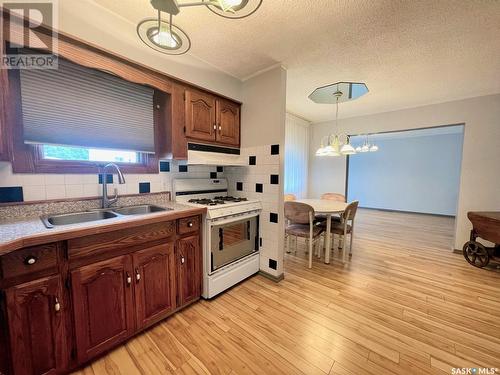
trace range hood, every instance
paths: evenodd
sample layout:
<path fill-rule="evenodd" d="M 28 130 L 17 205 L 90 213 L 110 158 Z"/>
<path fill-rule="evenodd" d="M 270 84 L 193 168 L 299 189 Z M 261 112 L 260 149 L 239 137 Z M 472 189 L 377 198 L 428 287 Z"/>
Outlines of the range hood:
<path fill-rule="evenodd" d="M 243 166 L 248 164 L 240 154 L 240 150 L 238 149 L 218 146 L 188 143 L 188 157 L 187 164 L 190 165 L 235 166 Z"/>

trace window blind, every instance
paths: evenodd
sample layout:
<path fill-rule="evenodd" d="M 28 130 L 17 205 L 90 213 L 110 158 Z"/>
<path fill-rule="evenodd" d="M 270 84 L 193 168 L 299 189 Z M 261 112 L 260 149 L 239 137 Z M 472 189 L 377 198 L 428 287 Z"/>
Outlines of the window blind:
<path fill-rule="evenodd" d="M 20 70 L 24 138 L 24 142 L 30 144 L 46 144 L 123 150 L 150 153 L 154 153 L 154 134 L 153 89 L 126 81 L 110 74 L 88 68 L 60 59 L 59 68 L 52 70 Z"/>

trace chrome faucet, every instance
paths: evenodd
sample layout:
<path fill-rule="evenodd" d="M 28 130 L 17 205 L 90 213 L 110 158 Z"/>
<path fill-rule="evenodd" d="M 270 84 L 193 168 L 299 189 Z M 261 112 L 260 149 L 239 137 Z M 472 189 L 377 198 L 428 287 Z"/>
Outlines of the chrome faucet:
<path fill-rule="evenodd" d="M 115 190 L 115 196 L 111 200 L 108 196 L 107 187 L 107 175 L 106 171 L 109 167 L 113 167 L 116 171 L 118 176 L 118 180 L 119 184 L 125 184 L 125 179 L 121 171 L 117 165 L 113 163 L 110 163 L 105 165 L 102 169 L 102 188 L 103 186 L 102 195 L 102 201 L 101 208 L 108 208 L 118 200 L 118 195 L 116 187 Z"/>

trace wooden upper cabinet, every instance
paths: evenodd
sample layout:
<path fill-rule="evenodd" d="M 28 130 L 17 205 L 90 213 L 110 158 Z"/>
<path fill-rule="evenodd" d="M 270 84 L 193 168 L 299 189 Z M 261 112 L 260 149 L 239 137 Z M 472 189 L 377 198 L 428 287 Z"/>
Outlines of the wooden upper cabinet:
<path fill-rule="evenodd" d="M 133 287 L 134 279 L 132 267 L 132 261 L 130 256 L 121 256 L 79 268 L 71 272 L 71 281 L 73 297 L 76 342 L 78 362 L 82 363 L 115 346 L 133 333 L 134 329 Z"/>
<path fill-rule="evenodd" d="M 176 292 L 174 243 L 168 243 L 139 251 L 133 254 L 135 293 L 135 303 L 137 323 L 137 328 L 140 329 L 157 322 L 166 316 L 176 308 Z"/>
<path fill-rule="evenodd" d="M 53 374 L 63 372 L 67 366 L 69 356 L 66 329 L 66 320 L 70 311 L 66 305 L 60 276 L 54 276 L 15 286 L 5 291 L 8 321 L 10 332 L 10 339 L 12 362 L 16 374 Z"/>
<path fill-rule="evenodd" d="M 227 100 L 219 99 L 216 103 L 216 109 L 217 129 L 216 138 L 217 142 L 223 143 L 232 146 L 240 146 L 240 106 Z"/>
<path fill-rule="evenodd" d="M 212 95 L 206 94 L 199 91 L 191 90 L 185 90 L 185 129 L 186 137 L 199 140 L 214 141 L 215 139 L 216 115 L 216 100 Z"/>
<path fill-rule="evenodd" d="M 188 139 L 208 143 L 220 144 L 235 147 L 240 147 L 240 105 L 235 103 L 197 90 L 185 89 L 185 134 Z"/>
<path fill-rule="evenodd" d="M 194 235 L 177 240 L 176 256 L 177 260 L 177 280 L 179 300 L 179 305 L 183 305 L 200 297 L 201 293 L 201 282 L 202 258 L 200 244 L 200 238 L 198 235 Z"/>

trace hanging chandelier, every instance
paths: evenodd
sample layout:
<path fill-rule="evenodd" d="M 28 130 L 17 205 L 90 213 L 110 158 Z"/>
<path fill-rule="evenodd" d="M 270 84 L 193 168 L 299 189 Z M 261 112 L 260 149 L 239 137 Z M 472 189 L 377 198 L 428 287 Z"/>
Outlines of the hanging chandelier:
<path fill-rule="evenodd" d="M 374 142 L 370 142 L 370 138 L 369 140 L 370 135 L 366 133 L 365 138 L 365 139 L 362 145 L 357 146 L 355 149 L 356 152 L 359 153 L 375 152 L 379 150 L 379 148 Z"/>
<path fill-rule="evenodd" d="M 345 133 L 339 132 L 338 119 L 339 107 L 339 103 L 356 99 L 368 92 L 368 89 L 364 83 L 342 82 L 337 83 L 318 88 L 311 93 L 308 97 L 314 102 L 320 104 L 335 104 L 335 115 L 334 132 L 322 138 L 320 146 L 316 152 L 316 156 L 332 156 L 351 155 L 356 154 L 357 150 L 351 145 L 350 136 Z"/>
<path fill-rule="evenodd" d="M 194 2 L 189 2 L 181 3 L 176 0 L 150 0 L 151 4 L 157 12 L 157 18 L 148 18 L 141 21 L 137 27 L 137 32 L 140 39 L 144 43 L 149 47 L 159 52 L 172 55 L 181 55 L 186 53 L 191 47 L 191 42 L 187 34 L 180 28 L 173 24 L 173 17 L 180 13 L 181 8 L 186 7 L 191 7 L 202 6 L 207 8 L 212 12 L 222 17 L 232 19 L 239 19 L 247 17 L 255 13 L 264 0 L 202 0 Z"/>

